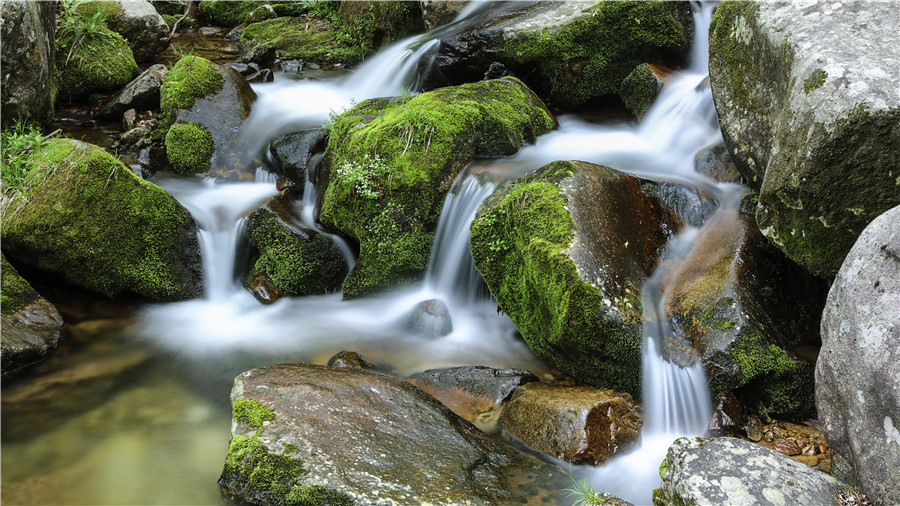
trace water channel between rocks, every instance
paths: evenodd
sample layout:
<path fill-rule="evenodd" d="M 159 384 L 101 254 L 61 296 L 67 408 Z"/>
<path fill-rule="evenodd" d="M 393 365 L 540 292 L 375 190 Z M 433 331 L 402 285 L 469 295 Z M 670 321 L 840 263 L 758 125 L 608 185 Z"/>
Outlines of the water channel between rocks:
<path fill-rule="evenodd" d="M 68 343 L 27 381 L 4 389 L 2 475 L 4 502 L 41 504 L 215 504 L 224 502 L 216 483 L 227 448 L 230 423 L 228 395 L 235 374 L 275 362 L 303 361 L 322 364 L 336 352 L 349 348 L 401 376 L 431 368 L 462 365 L 526 368 L 540 374 L 548 369 L 517 336 L 511 320 L 497 311 L 468 253 L 468 227 L 480 202 L 492 193 L 498 181 L 520 176 L 550 161 L 578 159 L 609 166 L 649 179 L 679 183 L 717 200 L 716 220 L 733 220 L 741 187 L 713 183 L 693 170 L 697 153 L 722 142 L 706 77 L 706 35 L 711 9 L 706 5 L 697 13 L 694 60 L 688 69 L 668 77 L 658 101 L 639 124 L 601 126 L 570 116 L 559 117 L 560 127 L 510 158 L 477 162 L 459 178 L 444 207 L 426 280 L 419 289 L 362 300 L 342 301 L 339 294 L 283 299 L 264 307 L 235 281 L 235 260 L 246 246 L 242 218 L 276 193 L 274 182 L 265 176 L 248 183 L 221 183 L 173 178 L 154 181 L 175 195 L 200 222 L 207 295 L 201 300 L 146 306 L 129 318 L 87 321 L 74 325 Z M 659 338 L 671 332 L 659 307 L 666 288 L 660 272 L 645 285 L 644 418 L 643 447 L 600 468 L 577 468 L 599 490 L 611 492 L 638 504 L 649 503 L 651 490 L 659 485 L 658 466 L 668 445 L 679 436 L 700 434 L 711 411 L 701 367 L 680 368 L 659 357 Z M 420 85 L 416 74 L 436 53 L 437 42 L 426 36 L 405 40 L 377 55 L 346 78 L 327 81 L 280 80 L 254 87 L 259 96 L 235 150 L 247 153 L 259 152 L 278 134 L 305 128 L 318 128 L 329 115 L 365 98 L 391 95 Z M 445 299 L 454 323 L 452 333 L 434 338 L 406 326 L 409 313 L 416 303 L 437 297 Z M 689 227 L 671 240 L 666 255 L 668 269 L 678 269 L 678 261 L 704 229 Z M 307 226 L 315 226 L 311 184 L 296 213 Z M 484 171 L 494 178 L 477 177 Z"/>

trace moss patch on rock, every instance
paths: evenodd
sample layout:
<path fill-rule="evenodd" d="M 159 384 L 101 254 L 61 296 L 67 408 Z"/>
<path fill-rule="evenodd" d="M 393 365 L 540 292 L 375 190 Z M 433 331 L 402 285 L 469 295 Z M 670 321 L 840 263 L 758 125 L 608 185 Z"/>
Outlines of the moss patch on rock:
<path fill-rule="evenodd" d="M 349 298 L 410 283 L 419 278 L 426 268 L 435 229 L 444 198 L 459 170 L 476 155 L 496 156 L 513 154 L 524 144 L 553 128 L 555 121 L 525 85 L 515 79 L 500 79 L 435 90 L 407 99 L 377 99 L 364 101 L 334 121 L 320 181 L 325 185 L 321 209 L 321 221 L 360 242 L 360 259 L 342 286 L 344 297 Z"/>
<path fill-rule="evenodd" d="M 263 45 L 275 47 L 276 57 L 291 59 L 299 58 L 308 61 L 323 63 L 353 63 L 359 61 L 364 55 L 361 46 L 355 44 L 351 36 L 334 27 L 330 22 L 321 18 L 315 18 L 310 21 L 297 17 L 280 17 L 248 25 L 241 34 L 241 45 L 251 48 Z"/>
<path fill-rule="evenodd" d="M 166 153 L 169 160 L 176 172 L 187 175 L 200 173 L 208 171 L 210 167 L 210 163 L 214 150 L 214 145 L 212 134 L 204 126 L 191 122 L 178 121 L 171 126 L 165 138 Z"/>
<path fill-rule="evenodd" d="M 167 75 L 161 89 L 161 108 L 164 122 L 168 122 L 166 129 L 173 121 L 179 109 L 190 109 L 194 104 L 195 98 L 214 94 L 222 90 L 224 85 L 224 78 L 218 71 L 213 63 L 199 56 L 187 55 L 174 64 Z"/>
<path fill-rule="evenodd" d="M 216 25 L 231 28 L 243 23 L 246 16 L 258 7 L 269 2 L 260 1 L 218 0 L 203 0 L 199 6 L 199 12 L 202 18 L 207 20 Z"/>
<path fill-rule="evenodd" d="M 22 278 L 12 265 L 8 261 L 4 255 L 0 254 L 0 295 L 0 312 L 3 315 L 12 315 L 35 301 L 40 296 L 24 278 Z"/>
<path fill-rule="evenodd" d="M 389 44 L 408 36 L 423 32 L 425 27 L 420 4 L 416 1 L 394 1 L 390 2 L 376 1 L 355 1 L 351 2 L 341 2 L 339 14 L 343 29 L 352 37 L 354 46 L 358 48 L 363 55 L 368 55 Z"/>
<path fill-rule="evenodd" d="M 132 52 L 126 40 L 120 35 L 111 31 L 105 27 L 100 27 L 94 32 L 78 38 L 74 33 L 62 36 L 56 43 L 55 63 L 57 70 L 58 94 L 73 100 L 82 98 L 94 92 L 107 91 L 121 87 L 128 83 L 139 71 Z"/>
<path fill-rule="evenodd" d="M 619 93 L 625 101 L 626 106 L 635 116 L 639 118 L 647 112 L 659 93 L 660 87 L 660 83 L 648 64 L 642 64 L 635 68 L 622 82 Z"/>
<path fill-rule="evenodd" d="M 257 428 L 261 427 L 265 421 L 272 421 L 275 417 L 275 413 L 254 399 L 238 399 L 233 402 L 232 409 L 232 413 L 233 419 L 246 425 L 251 428 Z"/>
<path fill-rule="evenodd" d="M 195 224 L 186 209 L 164 190 L 138 177 L 120 161 L 96 146 L 66 139 L 52 140 L 31 155 L 28 162 L 35 171 L 36 183 L 2 208 L 2 216 L 4 252 L 17 260 L 47 271 L 61 273 L 68 281 L 112 297 L 128 291 L 159 300 L 179 300 L 199 295 L 201 277 Z"/>
<path fill-rule="evenodd" d="M 684 49 L 686 45 L 683 25 L 677 21 L 663 2 L 599 2 L 589 10 L 592 14 L 556 30 L 546 29 L 541 32 L 511 39 L 506 42 L 505 50 L 514 62 L 521 64 L 528 62 L 536 66 L 543 78 L 553 84 L 549 99 L 565 107 L 573 107 L 593 97 L 618 93 L 621 83 L 635 67 L 643 63 L 668 64 L 672 54 Z"/>

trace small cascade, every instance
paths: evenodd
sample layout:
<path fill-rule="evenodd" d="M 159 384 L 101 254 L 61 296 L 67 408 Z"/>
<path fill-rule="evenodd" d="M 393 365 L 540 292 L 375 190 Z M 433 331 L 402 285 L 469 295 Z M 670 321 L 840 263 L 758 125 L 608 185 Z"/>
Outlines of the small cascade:
<path fill-rule="evenodd" d="M 433 245 L 425 280 L 426 289 L 430 290 L 459 304 L 471 306 L 484 297 L 486 289 L 480 273 L 475 268 L 469 247 L 469 226 L 474 219 L 480 204 L 493 193 L 495 186 L 492 182 L 481 182 L 476 175 L 465 175 L 446 198 L 440 217 Z"/>

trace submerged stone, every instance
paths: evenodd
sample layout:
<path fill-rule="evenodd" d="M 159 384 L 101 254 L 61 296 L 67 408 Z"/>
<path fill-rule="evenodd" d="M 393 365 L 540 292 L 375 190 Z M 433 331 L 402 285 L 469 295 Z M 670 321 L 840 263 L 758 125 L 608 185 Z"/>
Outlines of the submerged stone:
<path fill-rule="evenodd" d="M 258 429 L 236 420 L 220 484 L 228 491 L 253 504 L 289 504 L 298 497 L 316 496 L 324 504 L 455 504 L 459 503 L 506 504 L 542 499 L 552 500 L 569 481 L 558 468 L 520 452 L 482 432 L 406 381 L 361 369 L 300 364 L 279 364 L 246 372 L 236 377 L 231 400 L 254 400 L 275 415 Z"/>
<path fill-rule="evenodd" d="M 513 154 L 524 145 L 554 127 L 555 120 L 535 95 L 517 79 L 501 79 L 433 90 L 411 98 L 372 99 L 364 101 L 335 119 L 319 175 L 321 222 L 360 243 L 359 260 L 344 282 L 342 295 L 349 299 L 415 283 L 426 269 L 434 234 L 445 197 L 459 171 L 476 156 L 504 156 Z"/>
<path fill-rule="evenodd" d="M 78 141 L 57 138 L 29 156 L 28 167 L 37 172 L 32 186 L 16 198 L 4 204 L 2 215 L 4 253 L 21 262 L 49 272 L 58 273 L 68 281 L 111 297 L 130 292 L 158 300 L 179 300 L 199 296 L 202 286 L 200 256 L 196 225 L 187 210 L 169 194 L 154 184 L 144 181 L 118 160 L 98 147 Z"/>
<path fill-rule="evenodd" d="M 639 179 L 605 167 L 582 162 L 560 161 L 543 167 L 500 190 L 484 202 L 472 224 L 470 242 L 474 261 L 502 310 L 510 316 L 532 351 L 564 372 L 591 385 L 640 395 L 640 352 L 642 329 L 641 286 L 654 270 L 669 233 L 679 226 L 673 214 L 657 198 L 644 193 Z"/>
<path fill-rule="evenodd" d="M 723 136 L 739 170 L 760 193 L 755 217 L 765 236 L 792 259 L 819 277 L 833 277 L 863 228 L 879 214 L 900 203 L 900 101 L 896 80 L 896 48 L 900 43 L 900 33 L 895 24 L 882 21 L 897 18 L 897 6 L 890 2 L 851 2 L 839 4 L 820 0 L 802 4 L 791 2 L 723 2 L 717 9 L 710 28 L 710 79 Z"/>
<path fill-rule="evenodd" d="M 411 330 L 422 332 L 429 336 L 440 337 L 450 334 L 453 330 L 453 324 L 449 309 L 444 301 L 440 299 L 431 299 L 418 303 L 412 310 L 407 320 L 407 325 Z"/>

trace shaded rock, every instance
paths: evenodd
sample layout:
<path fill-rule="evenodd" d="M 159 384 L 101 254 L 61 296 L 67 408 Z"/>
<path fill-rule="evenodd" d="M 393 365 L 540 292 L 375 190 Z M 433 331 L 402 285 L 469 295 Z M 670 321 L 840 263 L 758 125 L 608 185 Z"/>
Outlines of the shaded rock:
<path fill-rule="evenodd" d="M 209 0 L 203 0 L 199 6 L 199 14 L 201 19 L 208 21 L 218 26 L 231 28 L 241 24 L 245 21 L 247 15 L 260 6 L 261 2 L 255 1 Z"/>
<path fill-rule="evenodd" d="M 304 63 L 303 60 L 295 59 L 293 60 L 288 60 L 279 62 L 279 69 L 284 72 L 298 73 L 302 71 Z"/>
<path fill-rule="evenodd" d="M 419 0 L 423 21 L 427 30 L 446 24 L 454 20 L 461 10 L 470 3 L 464 0 Z"/>
<path fill-rule="evenodd" d="M 70 100 L 79 100 L 97 92 L 107 92 L 125 86 L 140 72 L 127 41 L 120 35 L 102 26 L 97 31 L 81 37 L 71 30 L 61 30 L 57 37 L 55 63 L 57 72 L 59 95 Z"/>
<path fill-rule="evenodd" d="M 864 492 L 877 504 L 900 503 L 900 441 L 900 321 L 897 317 L 900 304 L 900 207 L 895 207 L 877 218 L 867 226 L 846 258 L 829 293 L 822 319 L 822 347 L 816 367 L 816 401 L 826 436 L 835 449 L 849 459 Z"/>
<path fill-rule="evenodd" d="M 713 411 L 713 414 L 708 424 L 706 434 L 712 436 L 727 436 L 740 427 L 743 414 L 743 407 L 738 399 L 730 392 L 720 393 Z"/>
<path fill-rule="evenodd" d="M 709 439 L 697 438 L 678 438 L 669 449 L 662 468 L 662 486 L 653 493 L 654 505 L 685 504 L 746 505 L 795 504 L 831 506 L 835 503 L 835 495 L 846 488 L 844 484 L 823 472 L 811 468 L 792 459 L 749 442 L 732 438 Z"/>
<path fill-rule="evenodd" d="M 900 34 L 895 25 L 881 20 L 897 18 L 897 6 L 889 2 L 836 4 L 822 0 L 800 4 L 792 2 L 724 2 L 715 13 L 710 30 L 710 78 L 723 136 L 739 170 L 760 193 L 756 219 L 765 236 L 795 261 L 820 277 L 833 277 L 861 231 L 872 219 L 900 202 L 900 97 L 897 93 L 895 48 L 900 44 Z"/>
<path fill-rule="evenodd" d="M 354 44 L 361 49 L 364 56 L 375 52 L 379 49 L 403 38 L 423 32 L 425 28 L 421 7 L 418 0 L 406 0 L 387 2 L 367 0 L 340 3 L 339 17 L 344 29 L 348 30 L 354 40 Z"/>
<path fill-rule="evenodd" d="M 305 227 L 290 215 L 294 202 L 288 192 L 283 192 L 269 201 L 266 205 L 250 215 L 247 222 L 247 230 L 253 250 L 248 278 L 252 280 L 263 278 L 283 295 L 319 295 L 338 291 L 347 271 L 346 263 L 339 248 L 330 237 Z"/>
<path fill-rule="evenodd" d="M 414 374 L 408 378 L 409 382 L 436 398 L 462 418 L 483 425 L 478 422 L 487 422 L 499 415 L 494 413 L 518 386 L 539 380 L 537 376 L 526 370 L 514 369 L 499 369 L 480 366 L 465 366 L 440 369 L 434 369 Z"/>
<path fill-rule="evenodd" d="M 248 76 L 246 78 L 248 82 L 272 82 L 274 79 L 274 75 L 270 69 L 264 69 Z"/>
<path fill-rule="evenodd" d="M 137 63 L 148 62 L 168 48 L 170 41 L 170 29 L 164 18 L 158 12 L 151 2 L 144 0 L 118 0 L 112 1 L 104 0 L 88 2 L 79 6 L 78 11 L 88 16 L 99 9 L 107 13 L 106 24 L 111 30 L 123 36 L 128 42 Z"/>
<path fill-rule="evenodd" d="M 698 351 L 705 368 L 710 389 L 715 392 L 734 390 L 749 412 L 767 416 L 801 419 L 814 416 L 813 373 L 816 349 L 819 343 L 818 324 L 826 286 L 790 261 L 768 243 L 750 220 L 739 218 L 732 202 L 722 209 L 705 225 L 686 259 L 667 260 L 666 266 L 671 272 L 665 297 L 666 316 L 673 321 L 676 332 L 662 343 L 663 352 L 680 364 L 690 363 Z"/>
<path fill-rule="evenodd" d="M 500 62 L 514 74 L 521 76 L 536 93 L 553 105 L 568 108 L 574 108 L 592 98 L 618 94 L 623 80 L 640 64 L 647 63 L 676 68 L 686 59 L 692 35 L 690 8 L 687 2 L 664 2 L 657 4 L 642 2 L 611 2 L 569 1 L 565 2 L 538 2 L 513 5 L 484 21 L 475 24 L 457 35 L 443 40 L 437 62 L 444 77 L 452 84 L 479 79 L 493 62 Z"/>
<path fill-rule="evenodd" d="M 831 463 L 833 454 L 821 428 L 818 424 L 808 421 L 800 423 L 794 423 L 781 420 L 770 420 L 764 424 L 754 417 L 749 417 L 748 424 L 752 424 L 753 437 L 750 437 L 750 429 L 745 436 L 738 431 L 731 433 L 736 437 L 753 441 L 759 445 L 795 459 L 800 462 L 833 475 Z"/>
<path fill-rule="evenodd" d="M 475 263 L 502 310 L 510 316 L 532 350 L 570 376 L 592 385 L 640 395 L 640 353 L 643 317 L 640 287 L 656 268 L 660 248 L 665 245 L 669 233 L 679 226 L 673 214 L 657 198 L 646 194 L 641 187 L 641 180 L 609 168 L 581 162 L 558 162 L 542 167 L 486 199 L 471 226 L 470 245 Z"/>
<path fill-rule="evenodd" d="M 11 264 L 0 253 L 0 275 L 2 275 L 2 300 L 0 304 L 2 308 L 2 334 L 0 334 L 0 348 L 2 348 L 2 368 L 0 372 L 5 375 L 41 360 L 57 347 L 64 336 L 64 322 L 57 309 L 48 301 L 37 293 L 26 280 L 22 278 Z"/>
<path fill-rule="evenodd" d="M 39 174 L 32 186 L 17 198 L 4 203 L 2 211 L 2 235 L 4 254 L 42 270 L 62 275 L 67 281 L 111 297 L 130 291 L 157 300 L 179 300 L 198 296 L 202 288 L 202 272 L 196 225 L 188 211 L 172 196 L 154 184 L 142 180 L 120 161 L 96 146 L 67 139 L 55 139 L 30 155 L 27 164 Z"/>
<path fill-rule="evenodd" d="M 625 77 L 619 89 L 619 93 L 628 108 L 637 118 L 641 118 L 650 108 L 658 95 L 663 85 L 662 81 L 653 71 L 650 65 L 646 64 L 641 64 Z"/>
<path fill-rule="evenodd" d="M 111 99 L 107 103 L 98 114 L 99 118 L 118 119 L 129 109 L 148 110 L 158 110 L 160 106 L 160 91 L 167 73 L 166 67 L 160 63 L 150 67 L 134 80 L 127 85 Z"/>
<path fill-rule="evenodd" d="M 742 176 L 735 166 L 730 153 L 723 143 L 713 148 L 706 150 L 699 154 L 695 160 L 695 171 L 717 182 L 739 182 Z"/>
<path fill-rule="evenodd" d="M 492 157 L 510 155 L 554 127 L 555 120 L 536 96 L 518 80 L 508 78 L 434 90 L 405 100 L 401 98 L 367 100 L 336 118 L 319 172 L 321 223 L 360 242 L 360 257 L 343 284 L 343 297 L 349 299 L 416 283 L 426 269 L 434 234 L 445 197 L 459 171 L 476 156 Z"/>
<path fill-rule="evenodd" d="M 482 432 L 421 391 L 403 380 L 359 369 L 296 364 L 281 364 L 244 372 L 236 378 L 231 401 L 248 403 L 266 421 L 260 427 L 237 421 L 233 425 L 231 441 L 220 483 L 226 490 L 253 504 L 279 503 L 287 497 L 312 496 L 328 504 L 364 503 L 435 504 L 476 502 L 482 504 L 501 504 L 540 499 L 541 495 L 555 494 L 569 482 L 556 467 L 521 453 Z"/>
<path fill-rule="evenodd" d="M 327 363 L 327 367 L 345 367 L 363 369 L 371 369 L 375 368 L 375 365 L 365 359 L 357 352 L 344 350 L 334 355 Z"/>
<path fill-rule="evenodd" d="M 4 68 L 0 76 L 0 86 L 3 90 L 1 102 L 0 120 L 4 129 L 16 119 L 48 124 L 53 115 L 55 95 L 52 89 L 55 71 L 54 61 L 55 47 L 55 4 L 50 2 L 40 2 L 17 0 L 3 1 L 0 7 L 0 35 L 4 43 L 0 47 L 0 67 Z"/>
<path fill-rule="evenodd" d="M 239 47 L 242 54 L 240 62 L 253 62 L 268 66 L 277 58 L 298 59 L 323 63 L 355 63 L 364 56 L 363 47 L 353 36 L 347 37 L 348 31 L 344 29 L 337 29 L 326 19 L 319 17 L 281 17 L 247 25 L 241 32 Z M 378 4 L 394 4 L 400 2 L 378 2 Z M 360 2 L 348 2 L 348 4 L 355 4 Z"/>
<path fill-rule="evenodd" d="M 244 76 L 248 76 L 257 73 L 260 69 L 258 65 L 254 63 L 241 63 L 237 62 L 235 63 L 229 63 L 225 64 L 226 67 L 230 67 L 237 71 Z"/>
<path fill-rule="evenodd" d="M 264 275 L 259 275 L 248 282 L 247 287 L 258 301 L 264 304 L 269 304 L 275 302 L 283 296 L 283 292 Z"/>
<path fill-rule="evenodd" d="M 314 154 L 324 151 L 326 140 L 328 136 L 326 132 L 320 129 L 314 129 L 286 134 L 273 140 L 270 145 L 270 151 L 273 156 L 280 166 L 282 174 L 298 188 L 304 187 L 310 167 L 310 163 Z"/>
<path fill-rule="evenodd" d="M 414 307 L 407 319 L 407 327 L 415 331 L 419 331 L 423 332 L 427 335 L 435 337 L 441 337 L 450 334 L 453 330 L 453 325 L 449 309 L 442 299 L 430 299 L 419 303 Z"/>
<path fill-rule="evenodd" d="M 502 425 L 532 448 L 557 458 L 577 464 L 598 465 L 640 443 L 640 431 L 643 421 L 630 395 L 609 390 L 602 390 L 586 386 L 558 385 L 540 382 L 534 382 L 517 387 L 499 420 Z"/>

